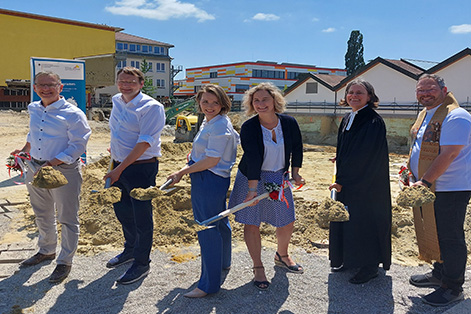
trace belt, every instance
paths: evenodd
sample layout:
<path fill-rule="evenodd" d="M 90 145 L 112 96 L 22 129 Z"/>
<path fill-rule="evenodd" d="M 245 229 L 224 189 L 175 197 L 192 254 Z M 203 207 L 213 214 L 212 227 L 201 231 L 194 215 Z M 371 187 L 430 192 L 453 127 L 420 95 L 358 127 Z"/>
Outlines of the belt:
<path fill-rule="evenodd" d="M 33 162 L 35 162 L 37 164 L 42 165 L 46 163 L 48 161 L 42 160 L 38 160 L 34 158 L 31 158 Z"/>
<path fill-rule="evenodd" d="M 150 163 L 154 163 L 158 161 L 157 157 L 151 157 L 153 158 L 143 160 L 139 160 L 132 163 L 132 165 L 145 164 Z M 120 164 L 122 162 L 119 162 L 114 160 L 114 163 L 116 166 Z"/>

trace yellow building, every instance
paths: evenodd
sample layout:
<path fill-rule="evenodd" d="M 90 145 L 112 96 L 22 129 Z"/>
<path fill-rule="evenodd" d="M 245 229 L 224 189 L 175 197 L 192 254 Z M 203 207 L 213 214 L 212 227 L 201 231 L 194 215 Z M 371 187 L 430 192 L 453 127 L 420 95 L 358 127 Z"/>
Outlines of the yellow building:
<path fill-rule="evenodd" d="M 115 33 L 124 29 L 104 25 L 88 23 L 14 11 L 0 9 L 0 30 L 2 30 L 2 48 L 0 52 L 0 88 L 8 86 L 14 80 L 17 86 L 18 80 L 30 80 L 30 57 L 38 57 L 68 59 L 86 59 L 86 76 L 87 86 L 109 85 L 109 80 L 113 85 L 114 79 L 114 73 Z M 96 65 L 100 66 L 107 65 L 105 69 L 93 70 Z M 101 78 L 97 78 L 97 72 L 102 73 Z"/>

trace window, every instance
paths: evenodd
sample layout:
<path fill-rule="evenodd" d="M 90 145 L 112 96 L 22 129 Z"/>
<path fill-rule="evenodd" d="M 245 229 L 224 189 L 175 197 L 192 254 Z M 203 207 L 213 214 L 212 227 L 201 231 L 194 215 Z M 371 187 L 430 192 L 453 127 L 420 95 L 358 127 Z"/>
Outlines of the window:
<path fill-rule="evenodd" d="M 131 61 L 131 66 L 134 67 L 135 67 L 135 61 Z"/>
<path fill-rule="evenodd" d="M 156 71 L 159 72 L 165 72 L 165 64 L 163 63 L 156 63 Z"/>
<path fill-rule="evenodd" d="M 196 93 L 203 88 L 201 87 L 203 86 L 194 86 L 194 93 Z"/>
<path fill-rule="evenodd" d="M 318 83 L 316 82 L 312 83 L 306 83 L 306 94 L 317 94 L 318 92 Z"/>
<path fill-rule="evenodd" d="M 154 47 L 154 54 L 159 54 L 160 52 L 160 47 Z"/>
<path fill-rule="evenodd" d="M 131 61 L 131 67 L 134 67 L 139 69 L 140 68 L 139 61 Z"/>
<path fill-rule="evenodd" d="M 140 45 L 136 45 L 137 50 L 136 48 L 137 51 L 141 51 L 141 46 Z"/>
<path fill-rule="evenodd" d="M 124 46 L 124 50 L 128 50 L 128 45 L 129 44 L 125 43 L 122 45 Z"/>
<path fill-rule="evenodd" d="M 252 70 L 252 77 L 261 78 L 269 78 L 284 79 L 284 71 L 266 70 L 265 70 L 256 69 Z"/>
<path fill-rule="evenodd" d="M 235 92 L 240 92 L 242 93 L 248 90 L 250 86 L 248 85 L 236 84 L 235 88 Z"/>
<path fill-rule="evenodd" d="M 133 51 L 132 52 L 136 51 L 136 45 L 134 44 L 130 44 L 129 47 L 129 51 Z"/>
<path fill-rule="evenodd" d="M 116 46 L 116 50 L 121 51 L 119 50 L 123 50 L 124 47 L 122 46 L 124 46 L 123 43 L 117 43 Z"/>
<path fill-rule="evenodd" d="M 148 46 L 144 46 L 146 45 L 142 46 L 142 51 L 143 53 L 147 53 L 148 51 Z"/>
<path fill-rule="evenodd" d="M 149 72 L 153 72 L 153 69 L 152 62 L 148 62 L 148 68 L 149 66 L 148 71 Z"/>
<path fill-rule="evenodd" d="M 161 79 L 156 79 L 156 86 L 161 89 L 164 89 L 165 87 L 165 80 Z"/>
<path fill-rule="evenodd" d="M 296 72 L 288 72 L 287 75 L 287 79 L 297 79 L 300 73 Z"/>
<path fill-rule="evenodd" d="M 217 72 L 210 72 L 210 78 L 217 78 Z"/>

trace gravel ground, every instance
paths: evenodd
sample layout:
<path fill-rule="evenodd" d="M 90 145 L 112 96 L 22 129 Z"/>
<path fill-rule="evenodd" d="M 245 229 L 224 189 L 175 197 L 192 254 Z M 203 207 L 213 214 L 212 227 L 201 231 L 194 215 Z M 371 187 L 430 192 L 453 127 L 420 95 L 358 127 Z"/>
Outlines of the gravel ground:
<path fill-rule="evenodd" d="M 126 265 L 112 270 L 105 268 L 105 262 L 119 252 L 109 252 L 89 257 L 77 255 L 71 273 L 63 283 L 52 285 L 47 280 L 56 263 L 47 263 L 20 270 L 12 276 L 0 281 L 0 313 L 265 313 L 441 313 L 454 314 L 471 312 L 471 300 L 467 299 L 463 302 L 442 308 L 431 307 L 421 301 L 420 296 L 434 290 L 427 288 L 415 288 L 407 282 L 410 275 L 428 271 L 430 266 L 406 267 L 394 264 L 386 274 L 381 270 L 380 276 L 363 285 L 354 285 L 347 283 L 353 272 L 330 273 L 328 260 L 325 256 L 306 253 L 303 249 L 291 248 L 291 254 L 306 270 L 304 274 L 294 274 L 273 266 L 274 249 L 265 247 L 262 254 L 268 277 L 272 284 L 268 291 L 258 291 L 251 281 L 252 277 L 250 257 L 242 245 L 234 246 L 232 269 L 227 273 L 220 292 L 202 299 L 187 299 L 182 294 L 195 287 L 199 276 L 200 258 L 179 264 L 172 261 L 170 255 L 156 250 L 152 253 L 151 273 L 142 281 L 126 286 L 115 284 L 115 280 L 126 270 Z M 198 254 L 198 247 L 191 247 L 186 251 Z M 465 285 L 465 292 L 470 290 L 469 280 Z M 471 277 L 469 267 L 466 276 Z"/>

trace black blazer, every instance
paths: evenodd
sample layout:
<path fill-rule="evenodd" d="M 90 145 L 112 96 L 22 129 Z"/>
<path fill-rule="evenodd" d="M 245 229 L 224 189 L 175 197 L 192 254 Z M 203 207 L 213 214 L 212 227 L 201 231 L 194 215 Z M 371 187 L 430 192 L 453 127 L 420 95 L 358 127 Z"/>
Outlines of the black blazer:
<path fill-rule="evenodd" d="M 241 172 L 250 180 L 260 180 L 261 169 L 263 161 L 264 152 L 264 148 L 262 131 L 258 115 L 257 115 L 246 121 L 242 126 L 240 134 L 241 143 L 244 153 L 238 167 Z M 276 114 L 280 120 L 283 133 L 285 156 L 285 162 L 284 171 L 288 171 L 291 159 L 293 167 L 302 167 L 303 149 L 302 138 L 300 130 L 296 120 L 292 117 L 284 114 Z"/>

